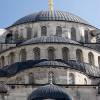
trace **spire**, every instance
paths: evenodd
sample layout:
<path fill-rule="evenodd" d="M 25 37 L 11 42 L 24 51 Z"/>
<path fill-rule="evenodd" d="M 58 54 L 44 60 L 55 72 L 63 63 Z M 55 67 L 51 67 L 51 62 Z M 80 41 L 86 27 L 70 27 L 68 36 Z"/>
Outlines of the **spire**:
<path fill-rule="evenodd" d="M 52 14 L 52 13 L 54 9 L 53 0 L 49 0 L 49 10 L 51 14 Z"/>

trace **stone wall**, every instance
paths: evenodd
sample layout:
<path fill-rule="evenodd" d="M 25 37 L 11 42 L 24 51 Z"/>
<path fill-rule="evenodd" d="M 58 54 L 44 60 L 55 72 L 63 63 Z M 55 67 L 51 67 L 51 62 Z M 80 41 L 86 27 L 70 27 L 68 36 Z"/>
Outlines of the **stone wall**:
<path fill-rule="evenodd" d="M 14 76 L 7 79 L 6 80 L 7 83 L 10 84 L 27 84 L 32 83 L 39 84 L 46 84 L 48 83 L 50 78 L 49 77 L 49 73 L 50 69 L 45 67 L 40 68 L 40 67 L 36 68 L 33 68 L 28 70 L 22 71 L 24 72 L 19 73 Z M 80 85 L 89 84 L 89 86 L 92 82 L 92 80 L 86 75 L 83 74 L 85 73 L 80 73 L 80 72 L 73 69 L 70 69 L 60 68 L 60 66 L 57 68 L 52 68 L 54 83 L 57 84 L 70 84 L 70 74 L 73 74 L 74 76 L 74 80 L 73 78 L 74 84 L 82 84 Z M 31 80 L 31 82 L 29 81 Z M 95 84 L 97 84 L 96 82 Z M 31 79 L 30 78 L 31 76 Z M 88 83 L 85 83 L 86 82 Z"/>
<path fill-rule="evenodd" d="M 63 47 L 67 47 L 68 48 L 70 52 L 68 53 L 70 53 L 69 56 L 70 54 L 69 60 L 76 60 L 76 50 L 78 49 L 82 50 L 83 54 L 83 62 L 89 63 L 88 56 L 89 52 L 92 52 L 94 56 L 94 62 L 95 66 L 99 67 L 98 62 L 98 56 L 100 56 L 100 53 L 95 50 L 82 46 L 78 45 L 68 44 L 52 44 L 54 43 L 50 44 L 48 43 L 45 43 L 41 44 L 37 44 L 39 45 L 35 44 L 21 46 L 14 48 L 8 49 L 10 50 L 5 51 L 0 54 L 0 57 L 4 56 L 5 58 L 5 66 L 9 64 L 8 61 L 8 55 L 12 52 L 16 53 L 15 54 L 15 62 L 20 62 L 19 56 L 21 48 L 22 49 L 26 49 L 27 55 L 27 60 L 34 60 L 34 56 L 33 49 L 36 47 L 40 48 L 40 58 L 43 59 L 48 59 L 48 53 L 47 49 L 50 47 L 54 47 L 55 49 L 55 58 L 58 59 L 62 59 L 62 49 Z"/>
<path fill-rule="evenodd" d="M 87 30 L 91 31 L 97 29 L 95 28 L 94 27 L 82 24 L 75 23 L 71 22 L 55 21 L 48 21 L 44 22 L 45 21 L 41 22 L 31 23 L 23 24 L 15 26 L 9 28 L 8 32 L 9 34 L 9 30 L 12 30 L 13 34 L 14 35 L 17 29 L 19 36 L 24 36 L 22 37 L 27 38 L 27 27 L 31 27 L 32 29 L 32 37 L 34 37 L 34 36 L 37 32 L 37 36 L 40 37 L 41 35 L 41 28 L 42 26 L 46 26 L 47 28 L 47 36 L 56 35 L 56 28 L 57 26 L 61 26 L 62 28 L 62 36 L 65 37 L 69 37 L 67 38 L 71 39 L 71 29 L 73 26 L 76 30 L 76 39 L 77 41 L 81 41 L 81 43 L 83 38 L 83 42 L 85 40 L 84 35 L 85 34 L 84 31 Z M 94 42 L 95 42 L 94 38 L 92 41 L 91 34 L 89 34 L 89 41 Z"/>
<path fill-rule="evenodd" d="M 98 93 L 98 87 L 94 86 L 70 86 L 66 88 L 65 86 L 61 87 L 66 90 L 66 92 L 72 99 L 73 100 L 100 100 L 100 95 Z M 7 95 L 6 93 L 3 99 L 3 96 L 1 98 L 1 95 L 2 95 L 4 94 L 1 94 L 0 95 L 0 100 L 27 100 L 28 96 L 35 90 L 40 87 L 32 86 L 34 87 L 28 86 L 26 87 L 20 87 L 16 89 L 10 90 L 9 91 Z"/>

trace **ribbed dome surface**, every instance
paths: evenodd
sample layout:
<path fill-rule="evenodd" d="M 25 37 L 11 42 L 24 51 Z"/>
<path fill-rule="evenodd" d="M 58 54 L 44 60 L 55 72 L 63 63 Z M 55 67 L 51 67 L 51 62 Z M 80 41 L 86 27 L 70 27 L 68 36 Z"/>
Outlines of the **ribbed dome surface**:
<path fill-rule="evenodd" d="M 62 67 L 60 66 L 66 67 L 68 65 L 62 62 L 54 61 L 44 61 L 42 62 L 41 62 L 35 65 L 36 66 L 59 66 Z"/>
<path fill-rule="evenodd" d="M 49 85 L 43 86 L 32 92 L 28 99 L 29 100 L 40 100 L 49 99 L 62 100 L 72 100 L 66 92 L 61 88 L 55 85 L 51 84 Z"/>
<path fill-rule="evenodd" d="M 4 66 L 4 68 L 2 69 L 0 69 L 0 77 L 10 77 L 16 75 L 16 74 L 21 72 L 25 70 L 27 70 L 31 68 L 35 68 L 39 67 L 43 68 L 56 67 L 61 67 L 73 69 L 77 70 L 86 74 L 91 77 L 95 77 L 96 79 L 96 77 L 100 78 L 100 71 L 99 67 L 90 65 L 91 64 L 85 63 L 80 63 L 74 60 L 69 60 L 65 61 L 61 59 L 57 59 L 53 61 L 45 59 L 41 59 L 39 60 L 28 60 L 24 62 L 17 62 L 11 65 Z"/>
<path fill-rule="evenodd" d="M 33 38 L 29 40 L 28 40 L 21 44 L 22 45 L 32 44 L 41 43 L 64 43 L 77 44 L 81 44 L 73 40 L 66 38 L 68 37 L 64 37 L 52 36 L 42 36 L 40 37 Z"/>
<path fill-rule="evenodd" d="M 26 23 L 32 22 L 43 21 L 62 21 L 73 22 L 85 24 L 90 25 L 88 22 L 81 18 L 73 14 L 68 12 L 58 11 L 54 11 L 52 15 L 50 12 L 51 11 L 39 11 L 41 12 L 34 13 L 24 17 L 15 22 L 12 26 L 21 24 Z"/>

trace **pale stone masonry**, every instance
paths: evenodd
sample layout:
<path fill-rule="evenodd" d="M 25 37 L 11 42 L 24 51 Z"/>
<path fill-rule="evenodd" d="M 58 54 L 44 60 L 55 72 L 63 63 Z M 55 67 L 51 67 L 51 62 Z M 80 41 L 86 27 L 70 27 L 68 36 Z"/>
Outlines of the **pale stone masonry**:
<path fill-rule="evenodd" d="M 5 29 L 6 31 L 0 37 L 1 41 L 0 48 L 0 80 L 1 84 L 0 91 L 0 100 L 41 100 L 64 100 L 100 100 L 100 60 L 99 37 L 99 29 L 89 24 L 88 22 L 77 16 L 67 12 L 54 11 L 52 16 L 49 11 L 40 11 L 40 12 L 29 15 L 20 19 L 15 23 L 11 26 Z M 64 93 L 63 97 L 62 95 L 57 96 L 57 92 L 58 94 Z M 41 96 L 41 98 L 35 97 L 37 96 Z"/>

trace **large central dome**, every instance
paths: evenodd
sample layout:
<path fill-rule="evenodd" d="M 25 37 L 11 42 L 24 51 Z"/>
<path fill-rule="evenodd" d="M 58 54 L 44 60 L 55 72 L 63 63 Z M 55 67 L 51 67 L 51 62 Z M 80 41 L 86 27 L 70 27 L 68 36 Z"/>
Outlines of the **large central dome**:
<path fill-rule="evenodd" d="M 39 11 L 41 12 L 34 13 L 26 16 L 20 19 L 13 24 L 13 26 L 17 25 L 31 22 L 44 21 L 64 21 L 71 22 L 80 23 L 88 25 L 90 25 L 88 22 L 81 18 L 71 13 L 67 12 L 59 11 L 54 11 L 51 15 L 50 11 Z"/>

